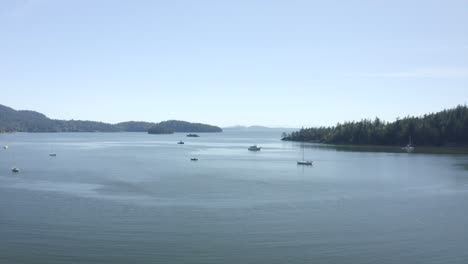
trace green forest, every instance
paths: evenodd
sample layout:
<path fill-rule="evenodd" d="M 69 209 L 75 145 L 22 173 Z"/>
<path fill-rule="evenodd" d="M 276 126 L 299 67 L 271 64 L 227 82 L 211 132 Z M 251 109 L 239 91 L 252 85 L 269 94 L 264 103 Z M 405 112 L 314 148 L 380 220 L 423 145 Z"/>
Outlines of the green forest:
<path fill-rule="evenodd" d="M 149 128 L 148 133 L 151 134 L 170 134 L 176 132 L 222 132 L 222 129 L 216 126 L 198 123 L 192 123 L 184 121 L 174 120 L 167 120 L 169 121 L 164 121 L 157 124 Z"/>
<path fill-rule="evenodd" d="M 440 112 L 428 114 L 418 117 L 407 117 L 391 122 L 385 122 L 377 118 L 373 120 L 364 119 L 358 122 L 352 121 L 351 122 L 339 123 L 335 126 L 329 127 L 303 128 L 289 134 L 283 134 L 283 140 L 313 142 L 332 144 L 371 145 L 379 145 L 400 146 L 408 144 L 410 136 L 414 145 L 421 146 L 468 146 L 468 107 L 460 105 L 452 109 L 444 110 Z"/>

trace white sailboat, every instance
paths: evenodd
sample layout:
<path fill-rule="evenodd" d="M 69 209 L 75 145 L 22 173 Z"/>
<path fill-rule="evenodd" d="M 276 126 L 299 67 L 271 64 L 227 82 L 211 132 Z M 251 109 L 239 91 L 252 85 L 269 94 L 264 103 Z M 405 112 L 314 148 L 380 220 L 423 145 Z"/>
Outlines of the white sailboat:
<path fill-rule="evenodd" d="M 409 143 L 404 147 L 402 149 L 408 152 L 413 152 L 415 148 L 414 147 L 411 140 L 411 136 L 409 136 Z"/>
<path fill-rule="evenodd" d="M 13 165 L 12 169 L 11 169 L 13 173 L 18 173 L 20 171 L 18 167 L 14 166 Z M 15 162 L 12 164 L 16 164 L 16 159 L 14 153 L 12 153 L 12 160 Z"/>
<path fill-rule="evenodd" d="M 305 149 L 303 145 L 302 146 L 302 159 L 301 161 L 297 161 L 297 165 L 305 165 L 309 166 L 313 165 L 313 161 L 305 160 L 304 157 L 304 149 Z"/>

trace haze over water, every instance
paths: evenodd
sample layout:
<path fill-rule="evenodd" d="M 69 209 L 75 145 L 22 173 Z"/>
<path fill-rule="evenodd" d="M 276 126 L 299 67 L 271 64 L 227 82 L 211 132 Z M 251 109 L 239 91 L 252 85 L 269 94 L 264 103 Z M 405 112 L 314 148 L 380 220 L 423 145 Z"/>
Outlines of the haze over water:
<path fill-rule="evenodd" d="M 306 143 L 305 158 L 314 160 L 314 167 L 297 167 L 296 160 L 301 159 L 301 144 L 280 141 L 280 132 L 246 132 L 227 131 L 217 134 L 200 134 L 201 138 L 185 138 L 185 134 L 163 135 L 149 135 L 145 133 L 108 133 L 2 134 L 0 143 L 11 147 L 0 154 L 0 262 L 7 263 L 466 263 L 468 259 L 468 175 L 466 155 L 444 155 L 341 151 Z M 260 152 L 248 152 L 247 146 L 257 144 L 263 147 Z M 9 171 L 14 164 L 22 170 L 18 175 Z M 186 141 L 185 145 L 175 144 L 180 138 Z M 57 152 L 57 157 L 48 157 L 50 151 Z M 199 162 L 190 162 L 191 157 L 199 157 Z"/>

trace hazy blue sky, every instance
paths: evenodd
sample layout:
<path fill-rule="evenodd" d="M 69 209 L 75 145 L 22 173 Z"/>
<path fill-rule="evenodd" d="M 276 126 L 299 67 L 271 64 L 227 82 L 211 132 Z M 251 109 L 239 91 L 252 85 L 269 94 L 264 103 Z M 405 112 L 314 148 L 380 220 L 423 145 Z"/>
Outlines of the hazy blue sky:
<path fill-rule="evenodd" d="M 219 125 L 254 124 L 284 126 L 328 125 L 340 121 L 379 116 L 387 121 L 410 114 L 417 115 L 465 103 L 468 99 L 468 1 L 395 1 L 251 1 L 124 1 L 0 0 L 0 103 L 14 108 L 38 110 L 53 118 L 68 119 L 83 119 L 113 122 L 129 120 L 159 121 L 169 119 L 205 122 Z"/>

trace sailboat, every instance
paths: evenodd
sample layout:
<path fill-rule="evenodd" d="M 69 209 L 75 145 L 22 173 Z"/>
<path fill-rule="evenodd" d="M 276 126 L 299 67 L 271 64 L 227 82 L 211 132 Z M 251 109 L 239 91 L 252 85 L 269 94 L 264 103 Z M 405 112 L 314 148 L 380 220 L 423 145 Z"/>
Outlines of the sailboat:
<path fill-rule="evenodd" d="M 309 166 L 313 165 L 313 161 L 305 160 L 304 157 L 304 147 L 302 144 L 302 159 L 301 161 L 297 161 L 297 165 L 305 165 Z"/>
<path fill-rule="evenodd" d="M 56 154 L 53 150 L 53 146 L 51 144 L 50 146 L 50 150 L 49 155 L 50 157 L 54 157 L 57 156 L 57 152 Z"/>
<path fill-rule="evenodd" d="M 20 171 L 18 167 L 14 166 L 12 168 L 12 172 L 14 173 L 18 173 Z M 12 153 L 13 157 L 14 162 L 16 159 L 14 153 Z M 14 165 L 16 163 L 15 161 Z"/>
<path fill-rule="evenodd" d="M 51 150 L 49 154 L 50 157 L 54 157 L 58 155 L 54 152 L 53 153 L 53 149 L 51 145 Z"/>
<path fill-rule="evenodd" d="M 402 149 L 408 152 L 411 152 L 415 150 L 413 149 L 415 149 L 413 145 L 412 146 L 411 136 L 409 136 L 409 143 L 404 147 Z"/>

